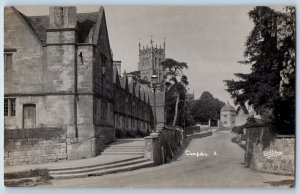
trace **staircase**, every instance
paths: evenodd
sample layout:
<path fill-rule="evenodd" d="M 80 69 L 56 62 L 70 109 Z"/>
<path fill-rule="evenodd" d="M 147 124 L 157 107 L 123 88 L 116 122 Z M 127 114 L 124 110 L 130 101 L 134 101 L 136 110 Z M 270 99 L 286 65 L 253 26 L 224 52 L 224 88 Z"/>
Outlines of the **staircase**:
<path fill-rule="evenodd" d="M 103 159 L 110 157 L 118 159 L 108 162 L 99 162 L 98 164 L 94 162 L 88 165 L 77 165 L 71 167 L 55 168 L 49 169 L 49 175 L 55 179 L 60 179 L 81 178 L 91 176 L 98 176 L 115 173 L 129 171 L 142 168 L 153 166 L 153 162 L 145 158 L 144 157 L 144 151 L 145 143 L 143 138 L 139 139 L 119 139 L 107 146 L 105 150 L 98 157 Z"/>
<path fill-rule="evenodd" d="M 105 155 L 133 155 L 142 156 L 144 155 L 145 143 L 144 139 L 142 138 L 138 138 L 134 139 L 119 139 L 106 147 L 106 149 L 100 154 Z"/>

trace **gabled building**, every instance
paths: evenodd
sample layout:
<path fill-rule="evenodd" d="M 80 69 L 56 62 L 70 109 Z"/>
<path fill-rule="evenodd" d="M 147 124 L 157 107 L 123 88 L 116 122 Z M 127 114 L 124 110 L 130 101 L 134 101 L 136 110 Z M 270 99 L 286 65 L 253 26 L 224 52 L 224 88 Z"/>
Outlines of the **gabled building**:
<path fill-rule="evenodd" d="M 146 95 L 147 102 L 143 99 L 137 86 L 130 88 L 127 79 L 114 82 L 113 70 L 113 60 L 109 41 L 104 8 L 100 8 L 98 12 L 90 13 L 77 13 L 76 7 L 57 6 L 49 9 L 49 15 L 41 16 L 26 16 L 13 7 L 6 7 L 4 13 L 4 54 L 5 64 L 4 73 L 5 77 L 4 98 L 5 156 L 5 165 L 12 165 L 30 163 L 40 163 L 71 159 L 87 158 L 100 154 L 106 144 L 114 141 L 116 128 L 149 131 L 151 109 Z M 136 124 L 138 128 L 131 128 L 131 122 Z M 120 78 L 116 75 L 115 80 Z M 146 113 L 141 112 L 146 109 Z"/>
<path fill-rule="evenodd" d="M 126 76 L 122 77 L 119 76 L 117 71 L 115 71 L 116 77 L 114 84 L 114 107 L 115 129 L 119 136 L 123 136 L 127 134 L 132 135 L 137 132 L 140 134 L 147 134 L 151 132 L 153 128 L 153 116 L 152 108 L 150 104 L 148 94 L 151 93 L 150 88 L 144 86 L 137 83 L 132 80 L 129 80 Z"/>

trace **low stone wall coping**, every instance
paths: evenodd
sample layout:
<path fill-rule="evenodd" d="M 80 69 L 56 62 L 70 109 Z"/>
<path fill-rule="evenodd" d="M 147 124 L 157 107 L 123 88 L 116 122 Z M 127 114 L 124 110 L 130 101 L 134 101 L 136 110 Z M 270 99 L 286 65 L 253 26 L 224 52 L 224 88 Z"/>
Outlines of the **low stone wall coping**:
<path fill-rule="evenodd" d="M 29 138 L 48 139 L 55 137 L 59 137 L 64 133 L 64 129 L 60 128 L 29 128 L 27 129 L 10 129 L 4 130 L 4 135 L 5 139 L 18 139 Z"/>
<path fill-rule="evenodd" d="M 276 135 L 275 139 L 276 138 L 295 138 L 295 135 Z"/>
<path fill-rule="evenodd" d="M 164 126 L 163 129 L 164 130 L 179 131 L 181 132 L 182 130 L 175 128 L 167 126 Z"/>

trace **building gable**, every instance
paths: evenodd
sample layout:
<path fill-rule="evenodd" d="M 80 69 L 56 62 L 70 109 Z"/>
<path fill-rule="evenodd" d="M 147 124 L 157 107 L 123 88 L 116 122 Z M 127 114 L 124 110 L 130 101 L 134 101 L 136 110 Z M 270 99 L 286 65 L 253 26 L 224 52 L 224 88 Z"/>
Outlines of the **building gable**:
<path fill-rule="evenodd" d="M 15 15 L 18 19 L 19 23 L 14 23 L 18 21 L 17 20 L 13 20 L 15 21 L 10 23 L 12 24 L 7 23 L 4 25 L 5 27 L 6 30 L 8 26 L 12 26 L 17 27 L 18 25 L 22 25 L 24 28 L 22 29 L 26 29 L 39 44 L 43 44 L 42 43 L 37 34 L 34 30 L 27 17 L 16 9 L 16 8 L 12 6 L 10 7 L 5 7 L 5 18 L 10 17 L 14 17 Z M 12 30 L 14 34 L 15 33 L 19 30 L 15 29 L 11 29 L 11 32 Z M 9 35 L 10 33 L 5 30 L 6 33 L 3 35 Z M 5 21 L 11 21 L 11 19 L 5 19 Z M 24 33 L 24 31 L 20 31 L 23 33 Z M 6 41 L 6 38 L 5 39 Z"/>
<path fill-rule="evenodd" d="M 9 52 L 12 57 L 11 64 L 5 64 L 5 87 L 5 95 L 13 94 L 36 93 L 43 91 L 43 87 L 44 79 L 43 81 L 44 54 L 44 50 L 41 42 L 31 27 L 26 21 L 26 17 L 15 8 L 13 7 L 5 7 L 4 12 L 4 53 Z"/>

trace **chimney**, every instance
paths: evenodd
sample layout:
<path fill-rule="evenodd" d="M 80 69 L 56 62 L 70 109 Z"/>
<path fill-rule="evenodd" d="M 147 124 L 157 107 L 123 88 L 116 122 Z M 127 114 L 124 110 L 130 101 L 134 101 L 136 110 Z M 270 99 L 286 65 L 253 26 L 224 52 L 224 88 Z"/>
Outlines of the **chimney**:
<path fill-rule="evenodd" d="M 75 6 L 51 6 L 49 9 L 49 17 L 50 21 L 49 28 L 74 28 L 76 27 L 77 19 L 76 17 L 77 11 Z"/>

